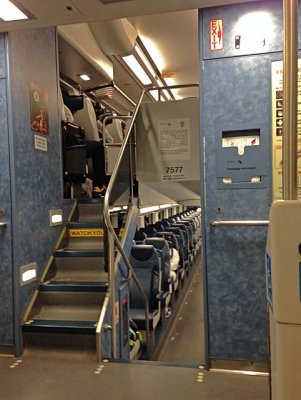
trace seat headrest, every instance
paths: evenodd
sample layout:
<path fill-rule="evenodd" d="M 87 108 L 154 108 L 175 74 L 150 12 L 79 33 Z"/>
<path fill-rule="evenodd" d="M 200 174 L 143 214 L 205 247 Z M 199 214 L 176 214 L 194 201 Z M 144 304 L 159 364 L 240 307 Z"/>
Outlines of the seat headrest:
<path fill-rule="evenodd" d="M 159 232 L 155 235 L 159 237 L 164 237 L 167 241 L 171 242 L 173 247 L 177 249 L 178 247 L 178 242 L 176 237 L 174 233 L 170 232 L 169 232 L 163 231 L 165 232 Z"/>
<path fill-rule="evenodd" d="M 151 238 L 146 238 L 144 241 L 145 244 L 151 245 L 155 247 L 157 249 L 161 249 L 159 250 L 165 249 L 163 248 L 167 246 L 166 240 L 162 237 L 155 237 Z"/>
<path fill-rule="evenodd" d="M 64 92 L 62 93 L 63 97 L 63 101 L 66 106 L 73 112 L 75 112 L 83 108 L 84 106 L 84 95 L 69 95 Z"/>
<path fill-rule="evenodd" d="M 95 111 L 91 100 L 86 96 L 84 96 L 83 101 L 83 108 L 77 111 L 74 115 L 74 121 L 76 125 L 80 126 L 84 129 L 85 133 L 86 140 L 100 141 L 98 131 Z"/>
<path fill-rule="evenodd" d="M 133 245 L 131 249 L 131 256 L 137 260 L 140 261 L 146 261 L 150 259 L 155 255 L 156 256 L 155 250 L 153 246 L 151 245 Z M 141 264 L 141 268 L 143 268 L 143 264 Z M 147 268 L 147 264 L 145 264 L 146 269 Z"/>

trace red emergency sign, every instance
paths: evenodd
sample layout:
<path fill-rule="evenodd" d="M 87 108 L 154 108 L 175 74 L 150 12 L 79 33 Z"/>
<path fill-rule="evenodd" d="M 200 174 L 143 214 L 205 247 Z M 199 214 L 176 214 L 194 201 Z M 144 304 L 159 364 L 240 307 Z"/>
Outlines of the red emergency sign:
<path fill-rule="evenodd" d="M 213 19 L 215 20 L 210 20 L 210 49 L 211 51 L 222 50 L 224 46 L 223 22 L 223 19 Z"/>

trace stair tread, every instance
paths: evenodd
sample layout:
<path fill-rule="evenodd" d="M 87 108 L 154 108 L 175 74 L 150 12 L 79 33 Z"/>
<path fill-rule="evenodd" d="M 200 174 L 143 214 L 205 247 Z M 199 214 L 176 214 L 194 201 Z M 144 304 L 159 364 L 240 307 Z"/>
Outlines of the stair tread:
<path fill-rule="evenodd" d="M 77 198 L 77 204 L 103 204 L 104 200 L 103 196 L 98 198 Z"/>
<path fill-rule="evenodd" d="M 68 248 L 65 248 L 57 250 L 52 254 L 56 257 L 103 257 L 104 255 L 104 251 L 99 249 L 90 249 Z"/>
<path fill-rule="evenodd" d="M 69 229 L 98 229 L 103 228 L 104 225 L 102 220 L 96 221 L 98 220 L 89 220 L 87 221 L 73 221 L 66 224 L 66 227 Z"/>
<path fill-rule="evenodd" d="M 23 325 L 23 331 L 37 331 L 41 330 L 43 331 L 60 330 L 62 331 L 67 330 L 70 332 L 89 331 L 93 333 L 95 332 L 96 328 L 97 321 L 79 321 L 65 320 L 35 319 L 31 319 Z"/>
<path fill-rule="evenodd" d="M 39 286 L 39 290 L 44 291 L 83 291 L 81 292 L 88 291 L 106 291 L 108 287 L 108 282 L 103 282 L 75 281 L 57 281 L 53 280 L 51 281 L 45 282 L 45 283 Z"/>

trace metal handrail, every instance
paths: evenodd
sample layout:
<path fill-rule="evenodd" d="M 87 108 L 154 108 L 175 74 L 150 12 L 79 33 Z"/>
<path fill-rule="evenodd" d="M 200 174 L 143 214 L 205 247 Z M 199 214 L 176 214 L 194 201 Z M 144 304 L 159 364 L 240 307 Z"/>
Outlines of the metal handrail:
<path fill-rule="evenodd" d="M 146 336 L 147 348 L 149 351 L 150 345 L 149 312 L 148 300 L 134 270 L 131 265 L 114 230 L 113 226 L 110 219 L 109 208 L 109 200 L 121 163 L 131 132 L 133 128 L 136 117 L 144 96 L 148 92 L 154 90 L 160 91 L 166 89 L 174 89 L 192 87 L 198 87 L 198 84 L 187 84 L 185 85 L 180 85 L 164 86 L 156 88 L 152 87 L 143 90 L 135 107 L 118 156 L 107 188 L 104 200 L 103 211 L 104 219 L 108 232 L 108 245 L 109 249 L 108 253 L 109 273 L 110 280 L 111 302 L 112 324 L 112 341 L 111 345 L 112 351 L 112 357 L 116 359 L 116 326 L 115 303 L 115 276 L 114 249 L 113 247 L 115 243 L 129 271 L 131 271 L 132 276 L 142 296 L 145 309 L 146 325 Z"/>
<path fill-rule="evenodd" d="M 267 220 L 219 220 L 217 221 L 211 221 L 211 225 L 215 227 L 216 226 L 267 226 L 269 225 L 269 221 Z"/>
<path fill-rule="evenodd" d="M 96 328 L 96 337 L 97 355 L 98 361 L 102 361 L 102 349 L 100 335 L 104 327 L 104 320 L 108 307 L 110 299 L 110 290 L 108 290 L 105 297 L 102 308 L 99 318 Z M 107 325 L 106 329 L 112 329 L 112 327 Z"/>
<path fill-rule="evenodd" d="M 112 249 L 115 243 L 129 271 L 131 271 L 132 276 L 142 296 L 145 309 L 146 325 L 146 336 L 147 348 L 149 349 L 150 343 L 149 312 L 148 300 L 138 279 L 136 274 L 131 265 L 114 230 L 113 226 L 110 219 L 109 210 L 109 200 L 121 163 L 136 117 L 145 92 L 143 90 L 132 115 L 128 129 L 126 133 L 115 165 L 108 185 L 104 200 L 103 213 L 106 226 L 108 230 L 108 241 L 109 249 L 108 253 L 109 257 L 109 273 L 110 279 L 111 301 L 112 323 L 112 341 L 111 345 L 112 351 L 112 357 L 116 359 L 116 326 L 115 303 L 115 274 L 116 274 L 114 262 L 114 249 Z"/>

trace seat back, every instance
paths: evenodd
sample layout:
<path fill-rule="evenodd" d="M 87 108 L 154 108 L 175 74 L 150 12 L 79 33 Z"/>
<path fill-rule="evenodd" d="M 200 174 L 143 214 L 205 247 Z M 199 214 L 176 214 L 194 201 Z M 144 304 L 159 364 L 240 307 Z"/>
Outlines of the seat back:
<path fill-rule="evenodd" d="M 103 127 L 105 133 L 106 130 L 113 139 L 114 143 L 122 143 L 123 141 L 123 136 L 121 124 L 121 121 L 117 119 L 111 119 L 113 120 L 108 120 L 105 127 Z"/>
<path fill-rule="evenodd" d="M 145 229 L 144 227 L 144 231 L 148 237 L 155 236 L 156 236 L 157 231 L 154 225 L 152 224 L 148 225 Z"/>
<path fill-rule="evenodd" d="M 86 96 L 84 96 L 83 101 L 83 108 L 75 112 L 74 117 L 74 121 L 76 125 L 80 126 L 85 130 L 86 140 L 91 140 L 98 141 L 100 140 L 98 132 L 96 116 L 94 108 L 91 100 Z"/>
<path fill-rule="evenodd" d="M 184 241 L 186 245 L 187 251 L 190 249 L 192 241 L 192 235 L 190 231 L 184 222 L 179 222 L 172 224 L 172 226 L 179 227 L 182 231 L 184 237 Z"/>
<path fill-rule="evenodd" d="M 137 244 L 141 244 L 147 237 L 146 232 L 145 234 L 144 230 L 140 229 L 135 233 L 134 239 Z"/>
<path fill-rule="evenodd" d="M 164 226 L 161 222 L 162 221 L 159 221 L 154 224 L 154 228 L 155 228 L 157 232 L 163 232 L 165 227 Z"/>
<path fill-rule="evenodd" d="M 62 93 L 60 89 L 59 94 L 59 103 L 61 119 L 61 129 L 63 153 L 63 166 L 66 195 L 69 190 L 66 186 L 76 183 L 76 184 L 85 182 L 86 178 L 86 157 L 85 134 L 84 129 L 72 123 L 72 114 L 68 107 L 64 103 Z"/>
<path fill-rule="evenodd" d="M 129 260 L 147 297 L 150 311 L 152 311 L 159 308 L 159 304 L 157 299 L 157 295 L 161 289 L 161 275 L 160 273 L 161 269 L 160 260 L 154 247 L 150 245 L 133 245 L 130 254 Z M 129 282 L 130 290 L 130 308 L 135 309 L 143 309 L 144 305 L 143 298 L 136 284 L 132 278 Z"/>
<path fill-rule="evenodd" d="M 174 233 L 177 239 L 179 247 L 180 262 L 183 267 L 184 265 L 184 263 L 187 259 L 187 250 L 184 241 L 184 239 L 182 231 L 179 227 L 166 227 L 166 231 Z"/>
<path fill-rule="evenodd" d="M 168 244 L 164 237 L 152 237 L 150 238 L 146 238 L 144 241 L 145 244 L 154 246 L 154 248 L 158 251 L 161 258 L 162 276 L 162 290 L 164 291 L 168 291 L 169 289 L 170 264 L 170 252 Z"/>

